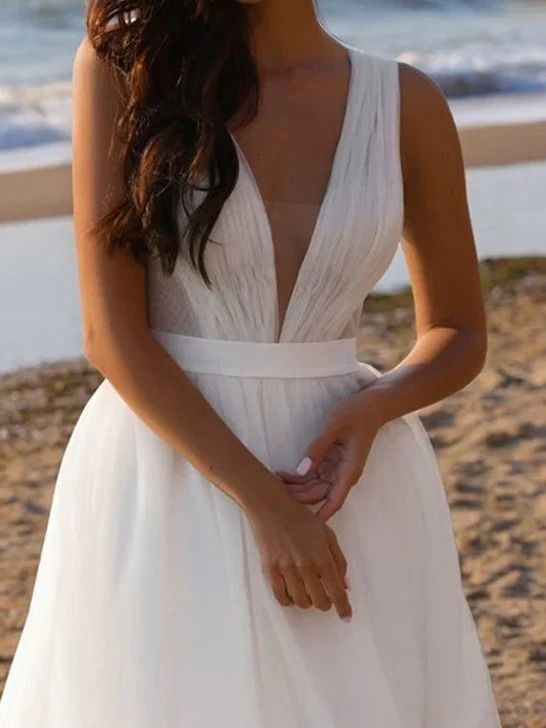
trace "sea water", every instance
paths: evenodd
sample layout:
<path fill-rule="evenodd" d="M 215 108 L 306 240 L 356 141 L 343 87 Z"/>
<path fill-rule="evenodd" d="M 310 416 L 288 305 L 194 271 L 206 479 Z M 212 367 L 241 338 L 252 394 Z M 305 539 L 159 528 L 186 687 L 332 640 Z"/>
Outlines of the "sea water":
<path fill-rule="evenodd" d="M 321 0 L 317 5 L 322 22 L 335 35 L 370 52 L 397 58 L 418 66 L 437 80 L 449 98 L 455 98 L 504 92 L 515 94 L 524 91 L 546 90 L 546 2 L 542 0 L 465 0 Z M 70 81 L 73 55 L 84 33 L 84 8 L 81 0 L 0 0 L 0 169 L 2 151 L 70 141 Z"/>

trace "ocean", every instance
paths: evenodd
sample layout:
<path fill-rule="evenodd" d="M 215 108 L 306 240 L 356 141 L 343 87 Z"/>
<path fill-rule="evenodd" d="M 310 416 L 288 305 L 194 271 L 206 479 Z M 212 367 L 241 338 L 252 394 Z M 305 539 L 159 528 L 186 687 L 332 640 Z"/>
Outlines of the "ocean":
<path fill-rule="evenodd" d="M 326 27 L 337 36 L 368 51 L 406 61 L 430 74 L 441 86 L 449 98 L 546 90 L 546 0 L 384 0 L 323 0 L 316 3 L 319 13 Z M 59 145 L 70 143 L 71 65 L 75 50 L 84 32 L 84 3 L 73 0 L 0 0 L 0 165 L 2 152 L 54 145 L 58 153 Z"/>

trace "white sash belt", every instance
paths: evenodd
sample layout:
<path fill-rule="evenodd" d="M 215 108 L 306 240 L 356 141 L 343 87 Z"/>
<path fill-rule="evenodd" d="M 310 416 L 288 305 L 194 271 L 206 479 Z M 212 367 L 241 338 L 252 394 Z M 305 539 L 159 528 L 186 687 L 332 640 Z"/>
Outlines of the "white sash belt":
<path fill-rule="evenodd" d="M 152 329 L 152 334 L 177 362 L 182 369 L 193 372 L 240 377 L 275 378 L 298 378 L 331 376 L 359 372 L 356 337 L 314 342 L 252 342 L 205 338 L 169 333 Z"/>

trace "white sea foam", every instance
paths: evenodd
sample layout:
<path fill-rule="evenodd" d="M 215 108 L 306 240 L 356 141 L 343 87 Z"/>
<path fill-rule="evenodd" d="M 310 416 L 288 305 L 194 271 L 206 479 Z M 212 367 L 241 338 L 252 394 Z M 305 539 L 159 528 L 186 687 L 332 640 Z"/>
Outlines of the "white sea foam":
<path fill-rule="evenodd" d="M 398 58 L 420 68 L 435 78 L 450 98 L 483 97 L 495 94 L 514 95 L 546 90 L 546 3 L 537 4 L 524 0 L 508 3 L 503 0 L 381 0 L 319 0 L 318 5 L 322 20 L 332 33 L 371 52 Z M 60 144 L 70 144 L 71 120 L 71 63 L 76 47 L 84 32 L 84 8 L 79 0 L 0 0 L 0 168 L 5 151 L 41 147 L 55 149 Z"/>
<path fill-rule="evenodd" d="M 20 85 L 0 86 L 0 151 L 35 146 L 70 140 L 71 132 L 71 88 L 69 82 L 60 81 L 39 85 Z"/>

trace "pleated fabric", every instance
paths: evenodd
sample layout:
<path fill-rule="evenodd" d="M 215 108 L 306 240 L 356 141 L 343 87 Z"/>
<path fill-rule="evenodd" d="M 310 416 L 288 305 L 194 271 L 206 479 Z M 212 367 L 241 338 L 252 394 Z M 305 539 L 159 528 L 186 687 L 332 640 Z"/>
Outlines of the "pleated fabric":
<path fill-rule="evenodd" d="M 417 414 L 409 414 L 384 424 L 377 433 L 365 469 L 341 510 L 330 519 L 349 564 L 353 620 L 342 623 L 334 612 L 280 606 L 264 576 L 250 527 L 240 508 L 154 433 L 132 411 L 106 379 L 88 400 L 75 426 L 61 462 L 28 614 L 0 703 L 0 728 L 451 728 L 501 728 L 490 677 L 463 588 L 447 500 L 433 449 Z M 403 219 L 403 195 L 399 153 L 399 65 L 351 47 L 351 82 L 344 123 L 323 205 L 284 320 L 279 327 L 271 231 L 250 169 L 240 152 L 240 177 L 213 231 L 206 264 L 214 284 L 209 290 L 183 258 L 169 279 L 152 263 L 149 267 L 149 315 L 156 337 L 182 369 L 190 356 L 184 337 L 195 337 L 190 378 L 245 445 L 270 469 L 293 470 L 334 406 L 382 374 L 364 361 L 339 371 L 326 369 L 331 344 L 312 351 L 317 342 L 340 342 L 335 358 L 350 337 L 356 336 L 362 301 L 390 263 L 400 239 Z M 206 340 L 226 340 L 230 359 L 215 364 Z M 277 342 L 283 344 L 282 355 L 266 355 Z M 263 348 L 237 346 L 236 342 L 269 344 Z M 270 365 L 278 357 L 278 377 Z"/>

